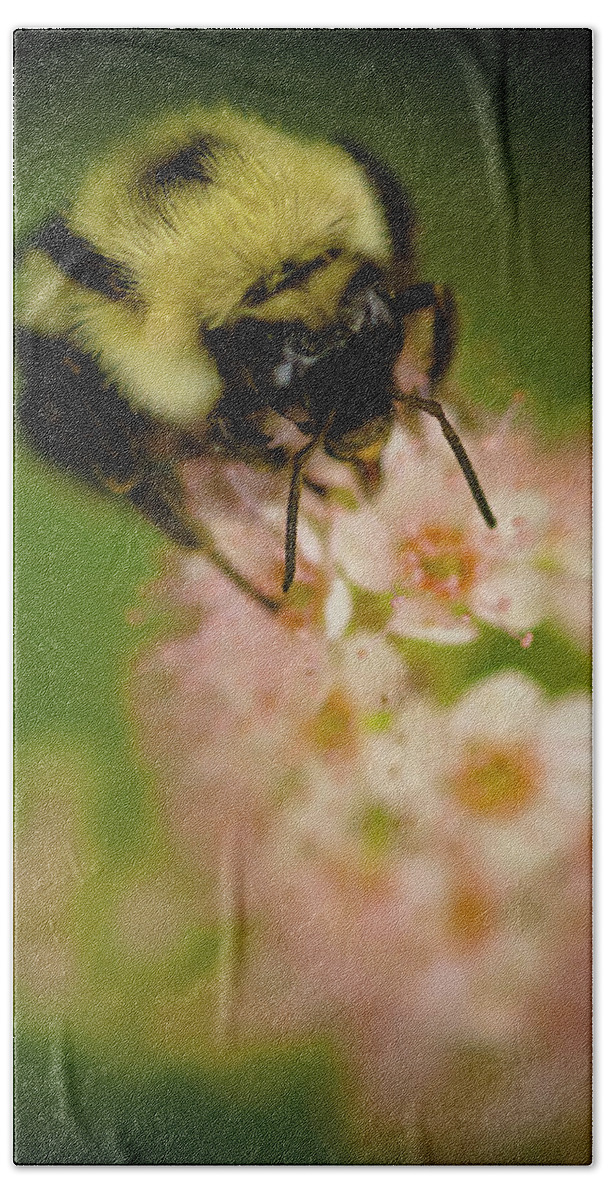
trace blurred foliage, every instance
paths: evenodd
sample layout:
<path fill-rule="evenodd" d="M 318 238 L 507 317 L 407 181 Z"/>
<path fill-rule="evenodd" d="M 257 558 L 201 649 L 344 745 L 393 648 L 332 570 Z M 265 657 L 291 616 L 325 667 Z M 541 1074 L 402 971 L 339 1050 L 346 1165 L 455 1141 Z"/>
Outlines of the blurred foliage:
<path fill-rule="evenodd" d="M 230 1068 L 216 1064 L 204 1071 L 168 1064 L 161 1059 L 140 1059 L 137 1071 L 75 1048 L 68 1037 L 57 1029 L 52 1043 L 30 1034 L 18 1038 L 16 1058 L 16 1158 L 19 1163 L 104 1165 L 171 1164 L 245 1165 L 336 1164 L 353 1161 L 356 1153 L 351 1140 L 329 1055 L 318 1047 L 302 1047 L 279 1056 L 270 1052 Z"/>

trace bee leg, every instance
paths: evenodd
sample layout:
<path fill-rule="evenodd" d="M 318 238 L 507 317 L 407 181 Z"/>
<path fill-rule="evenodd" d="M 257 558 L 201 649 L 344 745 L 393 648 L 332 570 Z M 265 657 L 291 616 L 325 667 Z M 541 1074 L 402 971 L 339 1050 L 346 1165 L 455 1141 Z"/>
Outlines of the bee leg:
<path fill-rule="evenodd" d="M 452 293 L 448 288 L 433 284 L 421 283 L 408 288 L 396 298 L 396 309 L 404 317 L 431 307 L 434 311 L 432 357 L 428 375 L 431 391 L 446 373 L 453 355 L 456 333 L 456 307 Z M 446 416 L 441 404 L 428 396 L 414 395 L 407 397 L 407 405 L 432 415 L 438 420 L 443 433 L 455 456 L 463 473 L 483 519 L 490 528 L 494 528 L 497 523 L 488 503 L 478 478 L 460 438 Z"/>
<path fill-rule="evenodd" d="M 483 519 L 490 528 L 495 528 L 497 523 L 496 519 L 490 507 L 478 478 L 459 436 L 447 418 L 441 405 L 438 401 L 417 396 L 408 399 L 408 403 L 436 418 L 439 422 L 442 431 L 456 458 L 463 473 Z"/>
<path fill-rule="evenodd" d="M 136 509 L 176 543 L 188 549 L 197 549 L 199 545 L 199 536 L 194 523 L 186 512 L 179 483 L 170 468 L 143 469 L 128 491 L 128 499 Z M 112 483 L 106 482 L 106 487 L 113 491 Z"/>
<path fill-rule="evenodd" d="M 323 499 L 327 497 L 329 490 L 327 486 L 320 484 L 306 476 L 303 476 L 301 483 L 316 495 Z"/>
<path fill-rule="evenodd" d="M 173 541 L 184 548 L 202 553 L 228 578 L 243 592 L 269 610 L 276 611 L 280 608 L 280 602 L 265 595 L 246 579 L 218 549 L 210 532 L 203 523 L 192 518 L 186 509 L 182 486 L 170 460 L 148 458 L 149 438 L 139 448 L 138 461 L 140 469 L 128 480 L 122 482 L 111 477 L 103 477 L 98 465 L 94 472 L 103 487 L 114 494 L 126 497 L 135 508 Z"/>
<path fill-rule="evenodd" d="M 18 405 L 20 433 L 26 445 L 45 460 L 95 489 L 128 502 L 181 547 L 202 552 L 245 593 L 273 611 L 280 604 L 259 593 L 218 551 L 209 532 L 197 524 L 188 514 L 181 485 L 174 468 L 174 449 L 163 441 L 167 434 L 156 422 L 133 410 L 112 386 L 106 385 L 94 361 L 62 339 L 44 339 L 22 330 L 18 338 L 19 360 L 24 379 Z"/>
<path fill-rule="evenodd" d="M 134 506 L 174 541 L 184 547 L 201 553 L 243 592 L 269 610 L 276 611 L 280 608 L 280 602 L 269 597 L 260 591 L 236 569 L 217 547 L 211 533 L 203 523 L 190 517 L 185 509 L 180 483 L 169 467 L 165 471 L 155 470 L 142 477 L 129 492 L 129 499 Z"/>
<path fill-rule="evenodd" d="M 429 283 L 418 283 L 407 288 L 395 298 L 394 307 L 396 314 L 402 317 L 410 316 L 428 309 L 433 309 L 433 335 L 430 366 L 428 372 L 429 386 L 434 387 L 443 378 L 449 367 L 453 356 L 456 340 L 457 314 L 455 301 L 451 290 L 445 286 Z"/>
<path fill-rule="evenodd" d="M 98 468 L 96 472 L 101 486 L 115 494 L 128 498 L 135 508 L 173 541 L 183 547 L 203 554 L 244 593 L 271 611 L 280 609 L 280 602 L 265 595 L 243 576 L 218 549 L 209 530 L 201 522 L 192 520 L 185 509 L 179 483 L 171 470 L 153 469 L 125 483 L 103 476 Z"/>
<path fill-rule="evenodd" d="M 271 612 L 278 612 L 281 607 L 281 601 L 268 596 L 260 591 L 235 568 L 230 562 L 217 548 L 210 533 L 204 527 L 200 527 L 200 535 L 198 548 L 211 562 L 219 570 L 246 595 Z"/>
<path fill-rule="evenodd" d="M 434 314 L 432 360 L 429 372 L 429 379 L 433 387 L 443 378 L 449 367 L 453 356 L 456 341 L 457 323 L 457 313 L 455 301 L 452 292 L 445 286 L 434 285 Z"/>

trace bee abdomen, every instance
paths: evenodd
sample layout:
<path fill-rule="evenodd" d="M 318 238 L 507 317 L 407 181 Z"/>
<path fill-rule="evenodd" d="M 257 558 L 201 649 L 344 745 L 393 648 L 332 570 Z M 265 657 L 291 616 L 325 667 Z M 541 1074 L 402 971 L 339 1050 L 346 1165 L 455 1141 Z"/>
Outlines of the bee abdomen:
<path fill-rule="evenodd" d="M 106 384 L 94 361 L 63 340 L 43 338 L 26 330 L 20 330 L 17 343 L 19 361 L 24 378 L 18 405 L 19 432 L 30 449 L 52 465 L 80 479 L 93 488 L 127 500 L 173 540 L 190 548 L 198 544 L 197 534 L 185 511 L 181 486 L 171 462 L 151 453 L 150 448 L 158 431 L 157 423 L 143 414 L 133 411 L 115 387 Z"/>
<path fill-rule="evenodd" d="M 49 462 L 96 485 L 100 472 L 122 484 L 135 472 L 138 458 L 136 450 L 148 428 L 148 420 L 142 415 L 133 411 L 115 388 L 106 386 L 96 364 L 65 341 L 40 337 L 23 329 L 18 335 L 18 358 L 25 382 L 18 403 L 18 414 L 21 432 L 29 446 Z"/>

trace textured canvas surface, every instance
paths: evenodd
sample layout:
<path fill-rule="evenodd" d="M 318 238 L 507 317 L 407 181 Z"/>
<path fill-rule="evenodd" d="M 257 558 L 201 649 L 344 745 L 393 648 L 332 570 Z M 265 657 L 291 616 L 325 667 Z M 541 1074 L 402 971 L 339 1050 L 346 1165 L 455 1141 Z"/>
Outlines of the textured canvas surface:
<path fill-rule="evenodd" d="M 583 1164 L 590 1160 L 590 34 L 583 30 L 72 30 L 16 33 L 17 411 L 16 1162 L 23 1164 Z M 462 439 L 480 484 L 466 479 L 432 407 L 437 402 Z M 287 507 L 293 516 L 301 483 L 294 581 L 285 593 Z"/>

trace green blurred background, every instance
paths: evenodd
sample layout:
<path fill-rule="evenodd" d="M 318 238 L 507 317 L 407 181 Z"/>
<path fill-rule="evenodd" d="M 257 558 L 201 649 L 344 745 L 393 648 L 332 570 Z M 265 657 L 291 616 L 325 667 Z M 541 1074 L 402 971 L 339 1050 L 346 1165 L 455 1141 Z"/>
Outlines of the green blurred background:
<path fill-rule="evenodd" d="M 458 296 L 462 331 L 453 377 L 465 392 L 497 414 L 515 392 L 524 392 L 542 434 L 562 439 L 588 430 L 590 397 L 590 32 L 583 30 L 459 31 L 401 30 L 20 30 L 16 35 L 16 240 L 68 203 L 91 160 L 139 121 L 186 104 L 227 102 L 307 135 L 352 134 L 389 162 L 409 186 L 419 221 L 424 276 L 452 284 Z M 123 1031 L 99 1027 L 98 1044 L 85 1027 L 22 999 L 17 1020 L 17 1160 L 24 1162 L 369 1162 L 352 1141 L 342 1106 L 339 1069 L 324 1046 L 251 1061 L 236 1087 L 230 1068 L 204 1072 L 140 1050 L 134 1014 L 157 979 L 152 970 L 124 978 L 124 961 L 108 940 L 113 902 L 130 880 L 158 874 L 168 854 L 154 800 L 153 781 L 136 760 L 123 700 L 129 663 L 151 630 L 126 623 L 124 614 L 138 603 L 138 588 L 157 571 L 163 539 L 134 515 L 86 493 L 18 450 L 16 475 L 18 831 L 21 812 L 26 843 L 32 790 L 44 755 L 63 746 L 89 782 L 78 790 L 81 835 L 101 866 L 83 911 L 76 914 L 103 1000 L 121 994 L 112 1012 Z M 587 682 L 589 665 L 545 629 L 526 653 L 507 639 L 488 641 L 433 659 L 436 688 L 448 698 L 498 662 L 524 666 L 554 692 Z M 213 945 L 195 921 L 171 962 L 157 965 L 183 985 L 213 962 Z M 509 1161 L 530 1161 L 541 1151 L 521 1147 Z"/>

